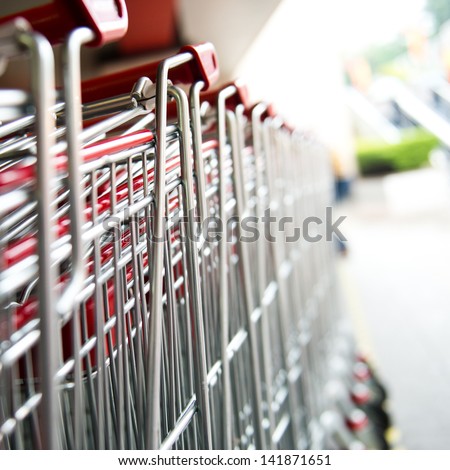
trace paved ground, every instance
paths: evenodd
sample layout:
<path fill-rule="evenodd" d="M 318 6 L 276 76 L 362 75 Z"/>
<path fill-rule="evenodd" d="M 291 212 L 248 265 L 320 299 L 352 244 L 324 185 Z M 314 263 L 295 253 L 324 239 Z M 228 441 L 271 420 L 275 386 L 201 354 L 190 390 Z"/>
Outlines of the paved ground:
<path fill-rule="evenodd" d="M 349 311 L 356 317 L 357 328 L 364 349 L 369 350 L 390 392 L 393 418 L 401 434 L 401 446 L 411 449 L 450 449 L 450 202 L 449 193 L 450 181 L 444 172 L 430 169 L 379 178 L 363 179 L 355 185 L 353 199 L 340 208 L 348 217 L 344 225 L 350 254 L 340 267 Z"/>

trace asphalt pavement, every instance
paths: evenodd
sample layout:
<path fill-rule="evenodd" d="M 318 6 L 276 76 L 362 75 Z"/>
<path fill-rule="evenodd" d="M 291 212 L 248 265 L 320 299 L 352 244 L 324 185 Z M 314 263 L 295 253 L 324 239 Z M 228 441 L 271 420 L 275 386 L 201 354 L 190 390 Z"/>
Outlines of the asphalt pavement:
<path fill-rule="evenodd" d="M 339 211 L 348 217 L 341 228 L 348 240 L 348 255 L 338 263 L 347 311 L 353 319 L 361 348 L 372 358 L 390 393 L 390 408 L 394 422 L 400 433 L 400 447 L 411 449 L 450 449 L 450 173 L 432 168 L 381 177 L 360 179 L 355 182 L 351 199 L 341 205 Z"/>

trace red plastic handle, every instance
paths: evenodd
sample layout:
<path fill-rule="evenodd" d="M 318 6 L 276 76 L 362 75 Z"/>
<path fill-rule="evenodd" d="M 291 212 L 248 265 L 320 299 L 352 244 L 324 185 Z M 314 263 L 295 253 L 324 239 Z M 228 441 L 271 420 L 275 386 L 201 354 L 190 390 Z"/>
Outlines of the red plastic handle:
<path fill-rule="evenodd" d="M 218 95 L 220 91 L 230 86 L 234 86 L 236 88 L 236 92 L 226 100 L 226 108 L 233 110 L 239 105 L 243 105 L 247 111 L 250 107 L 249 93 L 247 87 L 241 80 L 237 80 L 227 84 L 223 86 L 219 89 L 210 91 L 206 93 L 201 93 L 201 101 L 207 101 L 214 106 Z"/>
<path fill-rule="evenodd" d="M 185 74 L 184 79 L 184 83 L 192 83 L 199 80 L 203 81 L 205 85 L 204 90 L 208 89 L 219 79 L 219 68 L 217 55 L 214 47 L 212 43 L 203 43 L 203 44 L 183 46 L 178 53 L 191 53 L 194 59 L 193 61 L 188 61 L 186 69 L 182 72 Z M 176 72 L 181 72 L 181 67 L 173 71 Z M 172 76 L 173 81 L 176 75 Z"/>
<path fill-rule="evenodd" d="M 147 77 L 154 81 L 156 80 L 158 67 L 161 62 L 153 62 L 113 74 L 88 80 L 82 83 L 82 96 L 83 102 L 90 102 L 99 100 L 118 95 L 130 93 L 135 82 L 141 77 Z M 170 78 L 173 83 L 179 83 L 188 84 L 202 80 L 205 84 L 205 89 L 208 89 L 211 85 L 217 81 L 219 73 L 218 63 L 216 53 L 214 47 L 211 43 L 205 43 L 198 45 L 186 46 L 180 49 L 179 54 L 186 53 L 191 53 L 193 59 L 171 70 L 170 74 Z"/>
<path fill-rule="evenodd" d="M 84 26 L 90 28 L 95 34 L 95 39 L 88 45 L 97 46 L 120 39 L 125 35 L 128 27 L 128 15 L 125 0 L 53 0 L 52 2 L 27 10 L 18 12 L 7 17 L 1 18 L 0 22 L 4 23 L 19 16 L 25 18 L 32 25 L 33 29 L 41 33 L 53 44 L 62 43 L 70 31 L 78 27 Z"/>

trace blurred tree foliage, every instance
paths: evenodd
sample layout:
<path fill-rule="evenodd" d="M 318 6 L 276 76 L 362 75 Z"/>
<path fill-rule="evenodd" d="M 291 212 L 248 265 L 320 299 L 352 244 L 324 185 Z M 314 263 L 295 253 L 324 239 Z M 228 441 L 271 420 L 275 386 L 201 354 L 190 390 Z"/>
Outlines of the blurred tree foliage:
<path fill-rule="evenodd" d="M 406 43 L 404 38 L 399 36 L 399 37 L 392 41 L 386 44 L 369 47 L 367 51 L 366 50 L 365 56 L 371 66 L 372 70 L 376 72 L 380 71 L 380 67 L 384 66 L 386 64 L 391 62 L 398 57 L 406 53 L 407 49 Z"/>
<path fill-rule="evenodd" d="M 395 144 L 389 144 L 383 141 L 363 138 L 358 139 L 356 147 L 357 153 L 357 159 L 361 173 L 366 175 L 408 170 L 418 168 L 428 164 L 428 158 L 431 151 L 439 145 L 438 139 L 433 135 L 423 129 L 415 128 L 411 128 L 402 130 L 402 137 L 401 141 Z"/>
<path fill-rule="evenodd" d="M 426 8 L 430 13 L 433 17 L 435 22 L 436 31 L 438 31 L 441 26 L 445 22 L 450 19 L 450 0 L 427 0 Z"/>
<path fill-rule="evenodd" d="M 396 39 L 388 43 L 371 47 L 364 54 L 366 58 L 371 66 L 373 71 L 386 73 L 385 67 L 407 52 L 407 48 L 405 38 L 399 35 Z M 426 9 L 432 16 L 434 20 L 436 33 L 440 28 L 446 21 L 450 20 L 450 0 L 427 0 L 426 5 Z"/>

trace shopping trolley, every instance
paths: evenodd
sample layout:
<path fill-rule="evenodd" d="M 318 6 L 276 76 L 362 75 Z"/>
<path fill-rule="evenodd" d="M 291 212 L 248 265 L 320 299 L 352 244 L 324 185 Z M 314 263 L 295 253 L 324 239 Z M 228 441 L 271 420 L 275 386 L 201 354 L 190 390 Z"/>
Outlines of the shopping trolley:
<path fill-rule="evenodd" d="M 217 312 L 215 321 L 220 327 L 220 351 L 214 336 L 208 340 L 208 331 L 217 331 L 207 328 L 207 343 L 214 345 L 208 348 L 210 370 L 214 369 L 213 362 L 220 363 L 226 414 L 221 423 L 224 431 L 222 442 L 223 447 L 292 448 L 305 448 L 308 444 L 304 413 L 306 403 L 301 403 L 305 393 L 301 368 L 299 362 L 299 344 L 291 345 L 299 342 L 297 320 L 292 314 L 297 310 L 289 288 L 297 290 L 293 280 L 290 287 L 287 279 L 279 279 L 285 270 L 275 244 L 264 239 L 264 214 L 275 195 L 271 182 L 276 175 L 270 169 L 270 159 L 286 162 L 288 158 L 293 158 L 288 148 L 277 147 L 270 140 L 271 136 L 290 141 L 291 133 L 273 119 L 273 109 L 263 103 L 250 109 L 243 86 L 233 84 L 201 97 L 214 111 L 204 111 L 206 121 L 210 126 L 205 138 L 218 140 L 218 160 L 216 164 L 207 161 L 206 179 L 212 181 L 217 173 L 217 184 L 205 192 L 208 196 L 207 208 L 217 215 L 225 228 L 218 243 L 208 245 L 208 252 L 216 250 L 217 265 L 209 270 L 217 275 L 204 279 L 205 291 L 215 290 L 217 300 L 213 307 L 204 310 Z M 241 224 L 248 217 L 255 217 L 259 224 L 259 238 L 251 243 L 245 243 Z M 229 301 L 229 291 L 234 294 Z"/>
<path fill-rule="evenodd" d="M 237 136 L 237 128 L 234 119 L 234 107 L 248 105 L 246 89 L 235 85 L 229 85 L 218 91 L 202 95 L 202 104 L 204 108 L 205 140 L 214 143 L 215 151 L 210 153 L 205 160 L 205 206 L 210 217 L 221 226 L 219 237 L 213 240 L 208 239 L 203 248 L 201 258 L 204 290 L 214 294 L 205 300 L 206 310 L 214 313 L 206 319 L 212 324 L 207 330 L 207 360 L 211 379 L 219 370 L 224 404 L 218 421 L 222 426 L 216 433 L 217 437 L 216 446 L 227 448 L 265 448 L 263 409 L 260 374 L 259 353 L 253 323 L 250 318 L 253 311 L 250 272 L 250 260 L 246 245 L 240 242 L 241 233 L 240 224 L 244 209 L 242 200 L 241 151 Z M 213 332 L 220 331 L 219 346 Z"/>
<path fill-rule="evenodd" d="M 5 24 L 4 29 L 10 29 L 11 44 L 15 39 L 19 52 L 24 46 L 31 50 L 31 96 L 19 106 L 19 117 L 2 125 L 2 158 L 3 194 L 8 197 L 24 190 L 27 196 L 24 201 L 8 209 L 2 222 L 2 260 L 7 265 L 3 271 L 4 281 L 2 291 L 2 334 L 7 335 L 7 340 L 2 342 L 2 391 L 0 440 L 3 448 L 56 447 L 59 433 L 57 414 L 58 392 L 64 375 L 57 375 L 58 340 L 57 317 L 63 318 L 63 311 L 73 299 L 78 284 L 82 282 L 83 273 L 80 230 L 83 214 L 80 203 L 78 123 L 79 51 L 82 44 L 89 42 L 99 44 L 122 37 L 127 27 L 126 9 L 123 2 L 111 2 L 108 16 L 91 2 L 75 2 L 69 6 L 64 1 L 23 12 L 23 17 L 29 17 L 53 43 L 59 42 L 63 33 L 58 16 L 69 19 L 64 26 L 77 26 L 69 36 L 63 48 L 67 60 L 65 64 L 65 124 L 56 123 L 55 114 L 61 108 L 55 101 L 53 54 L 49 42 L 39 33 L 31 31 L 26 20 L 20 18 Z M 71 250 L 72 269 L 61 277 L 61 271 Z M 55 165 L 55 154 L 66 149 L 69 157 Z M 70 220 L 65 216 L 64 204 L 68 198 L 73 204 L 69 204 Z M 55 287 L 58 283 L 65 290 L 58 300 Z M 61 169 L 68 166 L 70 175 L 61 176 Z M 80 402 L 76 403 L 74 417 L 80 412 Z M 54 226 L 62 237 L 55 241 Z M 62 136 L 68 137 L 64 142 L 55 142 Z M 76 376 L 79 368 L 70 367 Z M 67 243 L 67 237 L 71 237 L 71 247 Z M 34 105 L 35 113 L 28 114 Z M 75 25 L 73 18 L 80 22 Z"/>
<path fill-rule="evenodd" d="M 150 228 L 154 215 L 151 206 L 156 202 L 153 194 L 157 172 L 153 132 L 135 129 L 142 126 L 142 114 L 150 114 L 152 109 L 142 103 L 154 100 L 154 93 L 144 100 L 139 98 L 134 109 L 123 111 L 85 128 L 80 135 L 82 142 L 102 137 L 81 150 L 82 164 L 80 169 L 86 220 L 82 235 L 85 242 L 83 263 L 88 271 L 82 290 L 77 294 L 76 306 L 70 318 L 66 317 L 61 332 L 59 375 L 65 378 L 65 390 L 62 395 L 63 447 L 143 447 L 145 434 L 143 399 L 148 404 L 159 402 L 157 389 L 161 388 L 168 414 L 161 417 L 163 435 L 169 440 L 175 440 L 184 430 L 197 407 L 193 387 L 194 377 L 199 371 L 193 366 L 203 362 L 193 358 L 193 349 L 197 350 L 202 341 L 201 323 L 194 335 L 190 330 L 201 318 L 201 306 L 196 306 L 194 294 L 188 292 L 186 278 L 197 289 L 195 252 L 181 244 L 182 231 L 186 229 L 180 222 L 191 213 L 193 191 L 186 98 L 180 90 L 166 85 L 166 92 L 178 99 L 180 132 L 175 125 L 164 127 L 168 145 L 163 175 L 168 188 L 160 207 L 166 206 L 169 215 L 167 239 L 165 232 L 164 300 L 168 318 L 153 326 L 162 338 L 164 369 L 163 384 L 159 380 L 145 396 L 146 383 L 145 364 L 151 350 L 146 330 L 149 313 L 147 307 L 155 277 L 162 279 L 162 272 L 153 275 L 149 272 L 158 240 Z M 136 86 L 127 102 L 124 96 L 84 105 L 83 112 L 91 118 L 115 112 L 124 104 L 129 105 L 139 97 Z M 214 52 L 209 45 L 188 49 L 161 65 L 187 63 L 194 58 L 201 63 L 200 51 L 208 60 Z M 68 206 L 62 189 L 58 203 L 58 229 L 61 240 L 65 234 Z M 186 439 L 194 447 L 201 446 L 194 429 Z M 64 155 L 59 155 L 56 166 L 60 171 L 68 161 Z M 95 81 L 84 84 L 91 95 L 95 90 Z M 203 438 L 208 446 L 208 425 L 204 425 Z M 137 81 L 148 91 L 149 79 L 139 81 L 137 74 Z M 199 378 L 196 382 L 199 400 L 202 394 Z M 209 80 L 213 74 L 202 68 L 202 73 Z M 115 131 L 120 134 L 105 138 L 103 134 Z M 70 373 L 78 361 L 78 375 Z M 135 82 L 129 77 L 129 91 Z M 155 67 L 149 66 L 147 72 L 155 71 Z M 168 83 L 164 76 L 159 83 Z M 136 70 L 127 72 L 131 78 Z M 36 298 L 27 303 L 35 305 Z M 192 324 L 188 317 L 191 308 Z M 193 230 L 188 221 L 187 230 Z"/>
<path fill-rule="evenodd" d="M 193 202 L 192 171 L 190 166 L 187 107 L 184 94 L 172 86 L 168 88 L 165 68 L 193 61 L 212 60 L 209 71 L 201 70 L 206 80 L 213 79 L 216 65 L 213 50 L 207 47 L 187 49 L 173 59 L 163 62 L 159 84 L 152 89 L 148 79 L 137 80 L 137 87 L 127 89 L 128 96 L 98 100 L 81 108 L 68 102 L 47 108 L 58 113 L 67 126 L 67 141 L 61 140 L 55 147 L 69 156 L 58 153 L 56 167 L 62 173 L 68 169 L 68 181 L 59 173 L 55 190 L 58 239 L 46 253 L 47 258 L 51 252 L 61 267 L 55 281 L 66 288 L 56 305 L 61 317 L 57 333 L 54 324 L 51 339 L 54 350 L 45 355 L 45 361 L 59 359 L 52 369 L 46 362 L 47 371 L 54 370 L 58 385 L 52 384 L 52 397 L 58 388 L 60 416 L 50 417 L 48 422 L 54 423 L 59 446 L 71 448 L 90 447 L 142 447 L 146 435 L 152 440 L 159 430 L 158 417 L 147 420 L 157 431 L 145 428 L 142 403 L 159 403 L 160 380 L 156 373 L 156 384 L 145 389 L 145 364 L 150 357 L 149 371 L 157 370 L 158 342 L 161 348 L 162 325 L 158 323 L 158 312 L 152 315 L 151 348 L 147 337 L 148 299 L 162 296 L 162 278 L 156 260 L 161 254 L 157 243 L 150 244 L 150 238 L 158 240 L 149 227 L 153 216 L 149 211 L 154 201 L 152 195 L 154 183 L 164 186 L 166 177 L 171 185 L 167 203 L 179 213 L 183 212 L 182 207 Z M 179 119 L 183 134 L 179 138 L 175 125 L 168 134 L 172 168 L 157 170 L 154 155 L 155 150 L 153 134 L 148 131 L 134 132 L 144 123 L 131 121 L 144 114 L 147 122 L 155 96 L 142 96 L 143 91 L 155 92 L 159 99 L 167 100 L 167 93 L 176 99 L 180 108 Z M 192 374 L 198 374 L 198 369 L 193 367 L 192 338 L 188 336 L 183 351 L 169 351 L 172 360 L 182 357 L 185 362 L 181 367 L 177 363 L 177 375 L 187 373 L 187 377 L 170 377 L 170 398 L 173 408 L 168 426 L 173 427 L 177 407 L 187 407 L 190 414 L 193 409 Z M 178 240 L 177 256 L 182 254 L 182 261 L 177 260 L 178 285 L 166 287 L 166 298 L 171 291 L 177 290 L 178 303 L 195 303 L 195 298 L 179 281 L 189 276 L 192 289 L 196 289 L 194 252 L 182 253 Z M 34 320 L 37 298 L 32 294 L 19 304 L 20 314 L 8 315 L 16 321 L 25 315 L 20 325 L 30 319 Z M 89 119 L 109 116 L 87 127 L 80 133 L 79 119 L 67 115 L 79 111 Z M 163 347 L 172 346 L 180 333 L 171 325 L 172 336 L 165 340 Z M 73 72 L 67 76 L 67 85 L 71 92 L 79 79 Z M 38 236 L 19 241 L 15 249 L 37 241 Z M 198 71 L 189 65 L 184 74 L 190 77 Z M 201 318 L 201 309 L 197 307 L 192 326 Z M 16 176 L 14 168 L 4 172 L 4 178 Z M 22 145 L 30 145 L 33 139 L 24 134 Z M 64 267 L 64 253 L 70 256 L 70 268 Z M 186 325 L 185 334 L 192 324 L 180 313 Z M 71 144 L 69 136 L 78 133 L 77 141 Z M 79 267 L 87 271 L 85 276 L 76 273 Z M 95 88 L 95 82 L 86 84 L 86 90 Z M 174 394 L 180 395 L 180 380 L 184 390 L 177 400 Z M 208 445 L 208 426 L 204 426 L 206 439 Z M 201 326 L 197 335 L 201 344 Z M 34 380 L 40 374 L 32 374 L 30 380 Z M 150 256 L 149 245 L 155 251 Z M 195 385 L 202 387 L 200 378 Z M 158 204 L 156 211 L 165 207 Z M 172 376 L 175 370 L 167 368 Z M 6 447 L 15 445 L 8 441 Z M 165 119 L 161 112 L 158 119 Z M 185 211 L 189 217 L 189 205 Z"/>
<path fill-rule="evenodd" d="M 320 417 L 327 409 L 323 389 L 329 380 L 328 355 L 333 356 L 333 342 L 340 319 L 335 293 L 333 255 L 322 231 L 314 246 L 310 240 L 286 242 L 286 230 L 276 233 L 271 241 L 261 237 L 267 232 L 263 216 L 268 208 L 280 221 L 283 217 L 294 216 L 293 223 L 298 226 L 307 215 L 323 221 L 325 209 L 331 200 L 332 180 L 327 156 L 322 146 L 312 138 L 292 131 L 266 104 L 259 104 L 245 114 L 245 107 L 232 105 L 227 115 L 228 147 L 222 146 L 219 174 L 231 166 L 231 181 L 219 181 L 218 193 L 228 188 L 226 197 L 218 198 L 217 211 L 228 220 L 234 209 L 239 217 L 254 213 L 258 221 L 260 238 L 252 244 L 238 243 L 225 254 L 226 267 L 221 266 L 227 273 L 229 285 L 240 280 L 231 290 L 236 294 L 234 306 L 229 308 L 226 302 L 219 307 L 219 316 L 237 324 L 255 346 L 257 354 L 245 353 L 251 383 L 245 376 L 230 376 L 228 394 L 237 396 L 228 405 L 230 422 L 239 423 L 245 415 L 241 409 L 250 388 L 253 393 L 253 403 L 246 403 L 247 414 L 254 436 L 250 436 L 251 445 L 279 448 L 301 448 L 320 447 L 323 437 Z M 220 140 L 224 141 L 225 123 L 220 93 L 228 97 L 236 93 L 236 86 L 229 86 L 214 96 L 204 97 L 210 103 L 217 99 L 217 130 Z M 233 354 L 222 354 L 222 361 L 228 359 L 231 365 L 240 347 L 244 351 L 245 340 L 235 343 L 232 331 L 221 329 L 221 342 L 234 346 Z M 229 429 L 232 445 L 245 447 L 249 436 L 237 429 Z M 252 287 L 247 293 L 245 277 L 259 281 L 247 284 Z M 226 231 L 228 239 L 237 240 L 242 234 L 231 235 Z M 228 287 L 223 275 L 219 291 Z M 254 261 L 253 266 L 244 260 L 250 255 Z M 346 442 L 359 442 L 354 437 Z M 233 273 L 233 264 L 240 268 Z M 226 387 L 226 374 L 222 381 Z"/>
<path fill-rule="evenodd" d="M 210 436 L 209 407 L 207 400 L 206 372 L 204 359 L 202 307 L 200 301 L 196 242 L 194 222 L 195 218 L 194 191 L 187 97 L 183 91 L 167 83 L 169 69 L 175 69 L 169 75 L 173 82 L 183 80 L 188 83 L 195 82 L 190 94 L 193 100 L 203 86 L 207 88 L 217 75 L 217 63 L 212 46 L 206 44 L 196 48 L 183 48 L 178 55 L 163 61 L 157 69 L 151 66 L 140 67 L 103 79 L 85 83 L 85 97 L 102 95 L 129 90 L 139 75 L 157 76 L 156 87 L 156 132 L 158 143 L 155 160 L 155 199 L 154 230 L 151 235 L 152 285 L 150 297 L 156 315 L 151 315 L 149 346 L 145 363 L 153 380 L 151 396 L 145 398 L 149 406 L 147 421 L 149 427 L 147 446 L 159 448 L 161 435 L 164 441 L 162 447 L 172 446 L 189 424 L 198 407 L 202 420 L 203 446 L 209 447 Z M 168 126 L 167 96 L 174 97 L 177 108 L 169 111 L 176 114 L 174 124 Z M 164 364 L 162 385 L 160 376 L 161 364 Z M 171 402 L 160 408 L 160 394 L 164 403 Z M 164 412 L 161 418 L 162 426 L 160 431 L 160 409 Z M 165 306 L 165 314 L 163 317 L 161 305 Z M 196 388 L 196 402 L 192 387 Z M 158 256 L 163 265 L 158 267 Z M 195 105 L 190 111 L 196 112 Z M 177 322 L 182 322 L 182 329 Z M 193 60 L 197 66 L 192 67 Z"/>
<path fill-rule="evenodd" d="M 237 82 L 207 92 L 218 76 L 217 57 L 211 44 L 187 46 L 169 58 L 81 83 L 80 50 L 84 44 L 96 46 L 119 37 L 126 28 L 126 4 L 110 0 L 107 10 L 96 10 L 96 1 L 58 2 L 30 11 L 0 27 L 0 52 L 6 59 L 28 48 L 33 68 L 31 92 L 2 90 L 0 137 L 0 448 L 129 449 L 304 449 L 328 445 L 352 447 L 360 441 L 353 430 L 338 428 L 359 405 L 348 402 L 354 381 L 351 365 L 339 371 L 331 362 L 337 355 L 352 365 L 352 347 L 343 352 L 332 246 L 323 239 L 323 227 L 318 226 L 317 243 L 304 238 L 286 241 L 290 228 L 272 228 L 266 214 L 278 220 L 289 217 L 293 226 L 300 227 L 307 216 L 322 218 L 331 198 L 331 173 L 325 149 L 314 138 L 292 129 L 264 102 L 251 106 L 244 86 Z M 63 41 L 63 89 L 55 91 L 53 55 L 48 39 L 53 43 Z M 61 18 L 74 18 L 69 9 L 76 8 L 79 23 L 47 29 L 53 8 L 57 7 Z M 260 237 L 248 239 L 248 223 L 253 221 Z M 324 392 L 339 380 L 340 397 Z"/>

